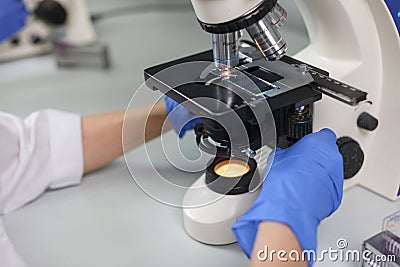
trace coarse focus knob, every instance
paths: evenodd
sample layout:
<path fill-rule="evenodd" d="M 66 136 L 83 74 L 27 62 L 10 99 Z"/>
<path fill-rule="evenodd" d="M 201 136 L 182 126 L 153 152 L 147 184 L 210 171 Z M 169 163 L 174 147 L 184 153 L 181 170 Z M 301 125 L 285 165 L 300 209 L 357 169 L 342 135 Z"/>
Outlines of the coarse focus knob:
<path fill-rule="evenodd" d="M 357 120 L 357 126 L 363 129 L 370 131 L 374 131 L 378 126 L 378 119 L 377 119 L 368 113 L 366 112 L 364 112 L 360 114 Z"/>
<path fill-rule="evenodd" d="M 358 173 L 362 166 L 364 161 L 364 154 L 359 144 L 353 139 L 349 137 L 342 137 L 337 140 L 337 144 L 340 152 L 343 158 L 344 176 L 345 179 L 349 179 L 353 177 Z"/>
<path fill-rule="evenodd" d="M 55 26 L 59 26 L 64 25 L 67 19 L 67 12 L 65 8 L 59 3 L 57 1 L 51 0 L 44 0 L 39 3 L 34 12 L 34 13 L 38 18 L 47 23 Z"/>

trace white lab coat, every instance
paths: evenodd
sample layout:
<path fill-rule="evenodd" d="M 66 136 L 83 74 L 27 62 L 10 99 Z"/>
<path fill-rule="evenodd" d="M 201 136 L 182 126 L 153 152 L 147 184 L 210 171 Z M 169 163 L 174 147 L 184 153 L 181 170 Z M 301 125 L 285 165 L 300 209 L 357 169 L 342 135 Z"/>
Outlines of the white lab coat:
<path fill-rule="evenodd" d="M 53 110 L 45 110 L 33 113 L 24 120 L 9 114 L 0 112 L 0 236 L 0 266 L 9 267 L 19 267 L 26 266 L 15 250 L 7 236 L 1 220 L 1 215 L 19 208 L 41 195 L 45 190 L 59 188 L 79 184 L 83 174 L 83 161 L 81 121 L 80 115 Z"/>

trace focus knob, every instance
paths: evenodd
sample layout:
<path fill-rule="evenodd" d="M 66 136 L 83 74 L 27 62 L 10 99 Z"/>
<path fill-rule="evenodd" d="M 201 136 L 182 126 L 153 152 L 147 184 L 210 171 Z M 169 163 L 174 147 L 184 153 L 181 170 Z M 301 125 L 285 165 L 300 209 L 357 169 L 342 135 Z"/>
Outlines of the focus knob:
<path fill-rule="evenodd" d="M 38 5 L 34 12 L 35 15 L 41 20 L 51 25 L 58 26 L 64 25 L 67 19 L 67 12 L 63 6 L 59 3 L 53 0 L 42 0 Z"/>
<path fill-rule="evenodd" d="M 299 140 L 308 134 L 312 133 L 313 121 L 312 115 L 308 106 L 304 107 L 302 107 L 296 110 L 291 111 L 288 115 L 288 131 L 287 135 L 289 142 L 293 143 Z"/>
<path fill-rule="evenodd" d="M 343 158 L 344 176 L 345 179 L 349 179 L 353 177 L 358 173 L 362 166 L 364 161 L 364 154 L 359 144 L 353 139 L 349 137 L 342 137 L 337 140 L 337 144 L 340 152 Z"/>

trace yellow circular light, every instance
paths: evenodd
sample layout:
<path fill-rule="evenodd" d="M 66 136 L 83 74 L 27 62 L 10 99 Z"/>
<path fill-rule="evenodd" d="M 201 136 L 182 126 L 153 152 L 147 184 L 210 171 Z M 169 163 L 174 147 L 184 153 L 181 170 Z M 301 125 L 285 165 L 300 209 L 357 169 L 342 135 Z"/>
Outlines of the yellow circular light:
<path fill-rule="evenodd" d="M 250 167 L 248 163 L 244 162 L 245 161 L 230 159 L 232 160 L 225 160 L 220 162 L 214 167 L 214 171 L 217 175 L 228 178 L 240 177 L 248 173 L 250 169 Z"/>

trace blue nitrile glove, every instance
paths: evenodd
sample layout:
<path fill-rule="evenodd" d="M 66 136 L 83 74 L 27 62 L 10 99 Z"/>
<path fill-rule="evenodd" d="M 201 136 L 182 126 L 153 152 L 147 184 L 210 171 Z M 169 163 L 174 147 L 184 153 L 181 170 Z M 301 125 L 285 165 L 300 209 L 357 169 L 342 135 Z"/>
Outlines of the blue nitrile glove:
<path fill-rule="evenodd" d="M 0 0 L 0 42 L 11 37 L 21 29 L 25 24 L 26 17 L 30 14 L 27 11 L 24 3 L 20 0 Z"/>
<path fill-rule="evenodd" d="M 201 123 L 201 119 L 194 115 L 188 110 L 184 107 L 169 97 L 165 97 L 165 102 L 167 114 L 169 119 L 174 127 L 175 130 L 178 134 L 181 139 L 187 131 L 194 129 L 195 125 Z"/>
<path fill-rule="evenodd" d="M 239 243 L 246 255 L 250 258 L 257 232 L 259 223 L 265 221 L 273 221 L 286 224 L 291 228 L 299 241 L 303 250 L 316 250 L 317 236 L 317 228 L 321 220 L 331 215 L 339 206 L 342 199 L 344 178 L 342 157 L 336 144 L 336 136 L 331 130 L 325 129 L 317 133 L 309 134 L 288 149 L 277 149 L 272 167 L 263 184 L 260 194 L 248 212 L 241 217 L 232 229 L 237 238 Z M 310 267 L 313 262 L 309 262 Z"/>

